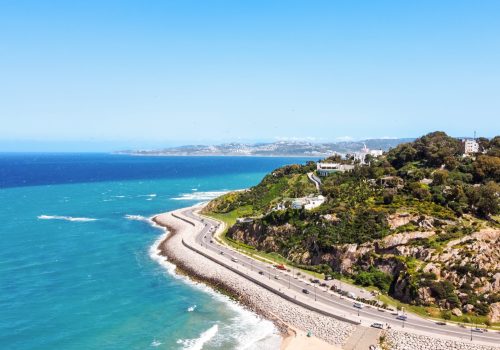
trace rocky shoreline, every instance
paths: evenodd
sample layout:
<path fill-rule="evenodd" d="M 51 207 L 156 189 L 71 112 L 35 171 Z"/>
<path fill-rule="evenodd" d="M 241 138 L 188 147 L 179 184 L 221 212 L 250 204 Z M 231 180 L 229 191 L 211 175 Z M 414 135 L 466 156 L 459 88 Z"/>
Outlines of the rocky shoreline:
<path fill-rule="evenodd" d="M 296 329 L 312 332 L 315 336 L 335 346 L 340 347 L 345 344 L 356 327 L 351 324 L 339 321 L 304 309 L 250 282 L 244 278 L 205 258 L 185 247 L 182 243 L 182 236 L 192 234 L 192 228 L 173 217 L 171 212 L 158 215 L 152 219 L 154 223 L 167 229 L 169 233 L 166 237 L 158 246 L 158 254 L 165 257 L 176 266 L 177 271 L 188 276 L 193 279 L 204 283 L 232 297 L 245 307 L 273 322 L 284 337 L 294 336 Z"/>
<path fill-rule="evenodd" d="M 394 350 L 447 350 L 451 349 L 456 350 L 497 350 L 500 348 L 496 347 L 477 344 L 469 342 L 457 341 L 437 338 L 416 334 L 395 330 L 389 330 L 385 332 L 385 342 L 389 349 Z"/>

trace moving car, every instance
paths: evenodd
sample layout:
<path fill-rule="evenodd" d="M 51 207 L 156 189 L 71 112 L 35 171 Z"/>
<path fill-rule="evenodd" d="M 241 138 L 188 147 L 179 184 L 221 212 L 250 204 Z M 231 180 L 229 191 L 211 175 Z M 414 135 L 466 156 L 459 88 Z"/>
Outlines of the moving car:
<path fill-rule="evenodd" d="M 363 304 L 357 302 L 353 304 L 353 307 L 360 309 L 364 308 L 363 307 Z"/>
<path fill-rule="evenodd" d="M 259 274 L 262 275 L 265 273 L 263 271 L 259 271 Z"/>
<path fill-rule="evenodd" d="M 480 328 L 475 328 L 470 331 L 474 332 L 479 333 L 484 333 L 484 330 Z"/>
<path fill-rule="evenodd" d="M 277 280 L 279 280 L 279 276 L 277 275 L 276 275 L 273 277 Z"/>
<path fill-rule="evenodd" d="M 306 289 L 302 289 L 302 292 L 305 294 L 309 294 L 309 291 Z"/>
<path fill-rule="evenodd" d="M 238 259 L 234 257 L 233 257 L 230 259 L 234 262 L 238 262 Z"/>
<path fill-rule="evenodd" d="M 224 252 L 222 251 L 219 252 L 221 253 L 219 254 L 224 255 Z"/>
<path fill-rule="evenodd" d="M 384 324 L 376 322 L 377 323 L 373 323 L 371 326 L 371 327 L 380 329 L 384 329 Z"/>
<path fill-rule="evenodd" d="M 398 315 L 396 318 L 396 319 L 404 321 L 406 321 L 408 317 L 405 315 Z"/>

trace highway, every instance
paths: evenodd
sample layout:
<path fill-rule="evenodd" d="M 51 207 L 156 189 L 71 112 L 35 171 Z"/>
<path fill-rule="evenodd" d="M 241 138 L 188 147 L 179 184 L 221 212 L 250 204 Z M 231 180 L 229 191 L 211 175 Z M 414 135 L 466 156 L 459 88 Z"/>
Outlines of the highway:
<path fill-rule="evenodd" d="M 440 326 L 436 321 L 425 319 L 413 314 L 405 314 L 409 318 L 405 321 L 396 319 L 398 314 L 367 305 L 360 309 L 353 306 L 355 301 L 332 292 L 329 287 L 323 287 L 302 279 L 304 275 L 298 277 L 291 271 L 282 271 L 275 268 L 269 263 L 263 262 L 249 257 L 217 242 L 213 236 L 217 229 L 222 224 L 215 220 L 200 216 L 197 212 L 200 208 L 192 207 L 180 212 L 183 216 L 196 223 L 200 230 L 194 238 L 194 242 L 201 248 L 211 252 L 211 257 L 218 259 L 225 264 L 233 266 L 242 274 L 256 278 L 261 282 L 276 290 L 276 294 L 282 293 L 298 300 L 303 301 L 320 310 L 325 310 L 338 316 L 363 325 L 368 326 L 376 322 L 385 324 L 392 328 L 435 337 L 445 337 L 456 340 L 466 341 L 476 343 L 499 346 L 500 342 L 500 334 L 497 330 L 479 333 L 470 328 L 465 328 L 449 324 Z M 304 290 L 308 291 L 307 295 Z"/>

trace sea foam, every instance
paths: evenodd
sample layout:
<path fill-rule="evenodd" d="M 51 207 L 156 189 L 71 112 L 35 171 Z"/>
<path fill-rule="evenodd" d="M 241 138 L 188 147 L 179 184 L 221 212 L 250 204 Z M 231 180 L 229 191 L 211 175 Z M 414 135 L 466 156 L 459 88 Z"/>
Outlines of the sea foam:
<path fill-rule="evenodd" d="M 153 220 L 149 220 L 150 224 L 156 228 L 162 229 L 164 232 L 154 243 L 149 250 L 149 254 L 151 258 L 159 263 L 167 271 L 169 275 L 186 283 L 210 295 L 216 300 L 223 302 L 236 313 L 230 325 L 221 325 L 224 336 L 232 339 L 237 344 L 236 349 L 240 350 L 257 348 L 263 350 L 274 349 L 279 348 L 281 338 L 274 324 L 270 321 L 262 318 L 258 315 L 244 308 L 237 302 L 227 296 L 216 291 L 203 283 L 196 282 L 183 275 L 176 274 L 176 266 L 161 255 L 159 247 L 160 243 L 166 239 L 169 233 L 168 230 L 161 226 L 156 224 Z M 196 339 L 191 339 L 183 340 L 181 339 L 176 342 L 184 345 L 184 349 L 201 349 L 205 342 L 198 347 L 194 347 Z M 195 307 L 188 307 L 188 312 L 194 311 Z"/>
<path fill-rule="evenodd" d="M 228 193 L 228 191 L 214 191 L 198 192 L 196 191 L 192 193 L 184 193 L 177 197 L 174 197 L 171 199 L 176 200 L 190 200 L 188 201 L 195 200 L 199 201 L 210 200 L 216 198 L 224 194 Z"/>
<path fill-rule="evenodd" d="M 199 337 L 194 339 L 181 339 L 177 340 L 177 343 L 183 345 L 183 349 L 190 350 L 200 350 L 203 348 L 204 344 L 208 342 L 217 334 L 218 330 L 218 325 L 216 324 L 211 327 L 205 331 L 201 333 Z"/>
<path fill-rule="evenodd" d="M 127 214 L 123 217 L 129 220 L 137 221 L 150 222 L 150 218 L 145 217 L 140 215 L 131 215 Z"/>
<path fill-rule="evenodd" d="M 41 220 L 61 220 L 75 222 L 86 222 L 95 221 L 99 219 L 83 217 L 79 217 L 63 216 L 39 215 L 37 218 Z"/>

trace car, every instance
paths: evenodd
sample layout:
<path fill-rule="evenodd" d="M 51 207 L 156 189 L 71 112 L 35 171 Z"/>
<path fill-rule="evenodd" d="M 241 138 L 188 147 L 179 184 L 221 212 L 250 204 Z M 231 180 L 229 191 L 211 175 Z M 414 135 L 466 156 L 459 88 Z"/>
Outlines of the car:
<path fill-rule="evenodd" d="M 213 240 L 211 238 L 210 243 L 213 243 Z"/>
<path fill-rule="evenodd" d="M 238 262 L 238 259 L 234 257 L 233 257 L 230 259 L 234 262 Z"/>
<path fill-rule="evenodd" d="M 376 322 L 372 324 L 371 327 L 380 329 L 384 329 L 384 324 Z"/>
<path fill-rule="evenodd" d="M 325 283 L 321 283 L 320 286 L 322 287 L 326 287 L 329 286 Z"/>
<path fill-rule="evenodd" d="M 484 330 L 480 328 L 474 328 L 470 330 L 472 331 L 470 332 L 483 333 L 484 333 Z"/>
<path fill-rule="evenodd" d="M 435 323 L 438 325 L 445 326 L 448 324 L 446 322 L 440 321 Z"/>
<path fill-rule="evenodd" d="M 396 318 L 396 319 L 404 321 L 406 321 L 408 317 L 405 315 L 398 315 Z"/>
<path fill-rule="evenodd" d="M 309 291 L 306 289 L 302 289 L 302 292 L 305 294 L 309 294 Z"/>
<path fill-rule="evenodd" d="M 357 302 L 353 304 L 353 307 L 356 308 L 361 309 L 363 308 L 363 304 L 362 304 L 358 302 Z"/>
<path fill-rule="evenodd" d="M 264 275 L 264 272 L 263 271 L 259 271 L 260 276 L 261 275 Z"/>
<path fill-rule="evenodd" d="M 277 275 L 276 275 L 273 277 L 277 280 L 279 280 L 279 276 Z"/>
<path fill-rule="evenodd" d="M 312 283 L 319 284 L 320 283 L 319 279 L 315 279 L 311 280 Z"/>
<path fill-rule="evenodd" d="M 348 292 L 347 294 L 347 298 L 348 297 L 352 299 L 356 299 L 356 294 L 355 294 L 352 292 Z"/>
<path fill-rule="evenodd" d="M 224 252 L 222 251 L 219 252 L 221 253 L 219 254 L 224 255 Z"/>
<path fill-rule="evenodd" d="M 326 275 L 325 278 L 325 280 L 332 280 L 332 276 L 328 275 Z"/>

